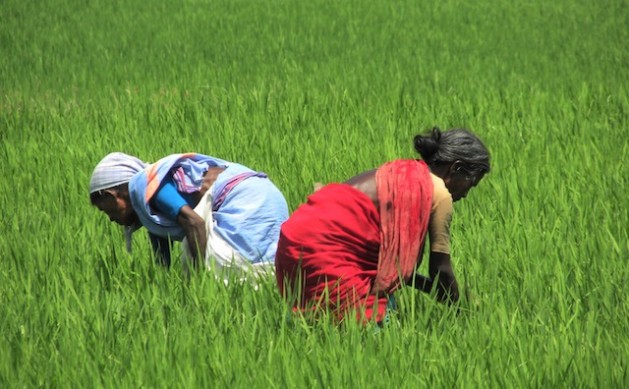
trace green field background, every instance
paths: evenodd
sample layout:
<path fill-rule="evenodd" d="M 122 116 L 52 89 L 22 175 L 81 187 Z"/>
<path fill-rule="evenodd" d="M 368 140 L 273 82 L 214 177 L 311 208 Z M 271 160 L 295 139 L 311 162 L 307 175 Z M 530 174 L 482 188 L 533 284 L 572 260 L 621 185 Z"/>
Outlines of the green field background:
<path fill-rule="evenodd" d="M 0 9 L 0 387 L 348 387 L 629 387 L 629 217 L 627 195 L 629 168 L 629 7 L 628 1 L 440 1 L 124 0 L 1 0 Z M 467 296 L 456 310 L 407 288 L 397 293 L 400 309 L 386 329 L 286 319 L 288 308 L 281 302 L 273 279 L 266 280 L 257 291 L 247 285 L 223 287 L 205 272 L 186 281 L 177 262 L 169 272 L 153 265 L 145 233 L 136 234 L 133 254 L 125 253 L 121 230 L 89 204 L 88 183 L 93 167 L 107 152 L 124 151 L 150 162 L 173 152 L 195 151 L 238 162 L 269 174 L 294 210 L 312 190 L 312 183 L 340 181 L 392 159 L 414 157 L 412 137 L 433 127 L 469 127 L 483 139 L 492 154 L 492 172 L 456 208 L 451 232 L 454 267 Z"/>

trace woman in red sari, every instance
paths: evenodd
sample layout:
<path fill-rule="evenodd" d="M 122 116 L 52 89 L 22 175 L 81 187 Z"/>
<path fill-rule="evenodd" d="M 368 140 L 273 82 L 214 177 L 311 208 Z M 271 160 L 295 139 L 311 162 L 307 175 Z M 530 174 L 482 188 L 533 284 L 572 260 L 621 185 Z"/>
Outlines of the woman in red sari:
<path fill-rule="evenodd" d="M 326 185 L 308 197 L 307 203 L 301 205 L 282 226 L 275 263 L 278 286 L 283 297 L 291 302 L 295 310 L 305 312 L 316 312 L 321 309 L 329 309 L 339 321 L 350 311 L 355 312 L 359 320 L 381 322 L 385 316 L 389 296 L 403 284 L 412 283 L 421 290 L 431 292 L 434 280 L 437 299 L 444 302 L 456 302 L 459 297 L 458 286 L 450 261 L 449 227 L 452 211 L 452 203 L 465 197 L 490 169 L 489 154 L 482 142 L 472 133 L 464 129 L 454 129 L 443 132 L 435 127 L 429 135 L 414 137 L 415 148 L 423 160 L 398 160 L 387 163 L 376 169 L 362 173 L 345 182 Z M 421 261 L 424 242 L 427 235 L 430 241 L 429 278 L 414 274 Z"/>

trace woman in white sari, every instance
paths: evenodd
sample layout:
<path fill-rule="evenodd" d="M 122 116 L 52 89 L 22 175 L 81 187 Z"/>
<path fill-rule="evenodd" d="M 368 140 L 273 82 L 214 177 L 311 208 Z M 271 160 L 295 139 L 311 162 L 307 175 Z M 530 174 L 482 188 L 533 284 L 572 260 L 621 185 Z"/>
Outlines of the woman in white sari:
<path fill-rule="evenodd" d="M 288 217 L 288 209 L 284 197 L 266 175 L 235 163 L 196 153 L 169 155 L 152 164 L 147 164 L 136 158 L 122 153 L 110 153 L 95 167 L 90 183 L 90 197 L 92 204 L 109 216 L 110 220 L 126 227 L 128 249 L 132 232 L 143 226 L 148 229 L 150 239 L 159 263 L 169 267 L 171 262 L 170 241 L 183 241 L 185 257 L 197 268 L 201 263 L 217 272 L 237 272 L 243 277 L 249 274 L 265 273 L 272 269 L 281 225 Z"/>

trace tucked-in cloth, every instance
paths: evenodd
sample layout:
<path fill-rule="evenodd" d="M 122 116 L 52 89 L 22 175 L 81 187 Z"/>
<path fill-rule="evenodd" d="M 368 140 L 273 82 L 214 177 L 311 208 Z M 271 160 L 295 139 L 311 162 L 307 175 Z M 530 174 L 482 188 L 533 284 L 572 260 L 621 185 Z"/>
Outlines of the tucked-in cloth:
<path fill-rule="evenodd" d="M 106 189 L 112 188 L 129 182 L 135 174 L 143 170 L 149 165 L 135 157 L 119 152 L 113 152 L 104 157 L 97 165 L 94 170 L 91 177 L 89 190 L 90 194 Z"/>
<path fill-rule="evenodd" d="M 205 263 L 207 269 L 211 271 L 216 277 L 223 280 L 226 284 L 231 280 L 242 282 L 246 281 L 255 284 L 257 278 L 272 275 L 274 271 L 274 265 L 272 261 L 251 261 L 237 250 L 232 244 L 224 239 L 218 232 L 217 224 L 214 218 L 215 213 L 213 210 L 214 201 L 211 194 L 214 192 L 212 186 L 200 200 L 194 211 L 202 217 L 205 221 L 207 240 Z M 269 229 L 276 237 L 272 243 L 267 248 L 270 253 L 275 254 L 280 223 L 274 223 L 270 224 Z M 184 253 L 183 258 L 184 266 L 188 266 L 188 263 L 192 257 L 186 237 L 183 241 Z"/>
<path fill-rule="evenodd" d="M 219 174 L 213 186 L 210 190 L 213 201 L 212 208 L 216 232 L 226 241 L 253 264 L 274 262 L 281 225 L 289 216 L 288 206 L 283 195 L 270 179 L 263 173 L 252 175 L 253 171 L 241 165 L 231 164 L 223 173 Z"/>
<path fill-rule="evenodd" d="M 306 312 L 326 308 L 330 309 L 339 321 L 351 309 L 355 310 L 359 320 L 371 320 L 382 321 L 386 313 L 388 294 L 393 293 L 400 284 L 399 280 L 408 278 L 418 262 L 420 248 L 425 238 L 431 205 L 432 184 L 428 168 L 422 161 L 400 160 L 382 166 L 376 174 L 380 209 L 379 213 L 370 198 L 360 191 L 346 184 L 329 184 L 308 197 L 308 202 L 300 206 L 282 226 L 275 263 L 278 286 L 282 295 L 293 303 L 294 309 Z"/>
<path fill-rule="evenodd" d="M 274 261 L 280 225 L 288 216 L 288 207 L 282 194 L 265 175 L 238 164 L 199 154 L 190 153 L 171 155 L 160 160 L 132 178 L 129 184 L 129 190 L 132 204 L 142 224 L 155 236 L 182 241 L 186 234 L 174 219 L 155 210 L 151 204 L 151 200 L 164 180 L 173 178 L 177 186 L 177 191 L 183 194 L 197 192 L 203 183 L 203 175 L 211 167 L 221 167 L 225 168 L 208 191 L 211 199 L 222 199 L 219 205 L 212 204 L 214 231 L 237 252 L 252 263 Z"/>

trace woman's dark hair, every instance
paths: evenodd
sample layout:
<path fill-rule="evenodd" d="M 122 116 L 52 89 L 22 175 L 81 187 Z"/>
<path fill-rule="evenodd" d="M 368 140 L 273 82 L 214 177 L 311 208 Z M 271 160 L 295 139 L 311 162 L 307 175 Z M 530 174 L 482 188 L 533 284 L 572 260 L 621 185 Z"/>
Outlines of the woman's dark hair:
<path fill-rule="evenodd" d="M 416 150 L 421 156 L 424 161 L 430 166 L 437 166 L 452 163 L 455 161 L 460 161 L 464 170 L 473 175 L 484 174 L 490 171 L 490 161 L 489 152 L 479 138 L 466 129 L 452 129 L 442 132 L 438 127 L 434 127 L 430 133 L 426 135 L 417 135 L 414 139 L 414 145 Z"/>

